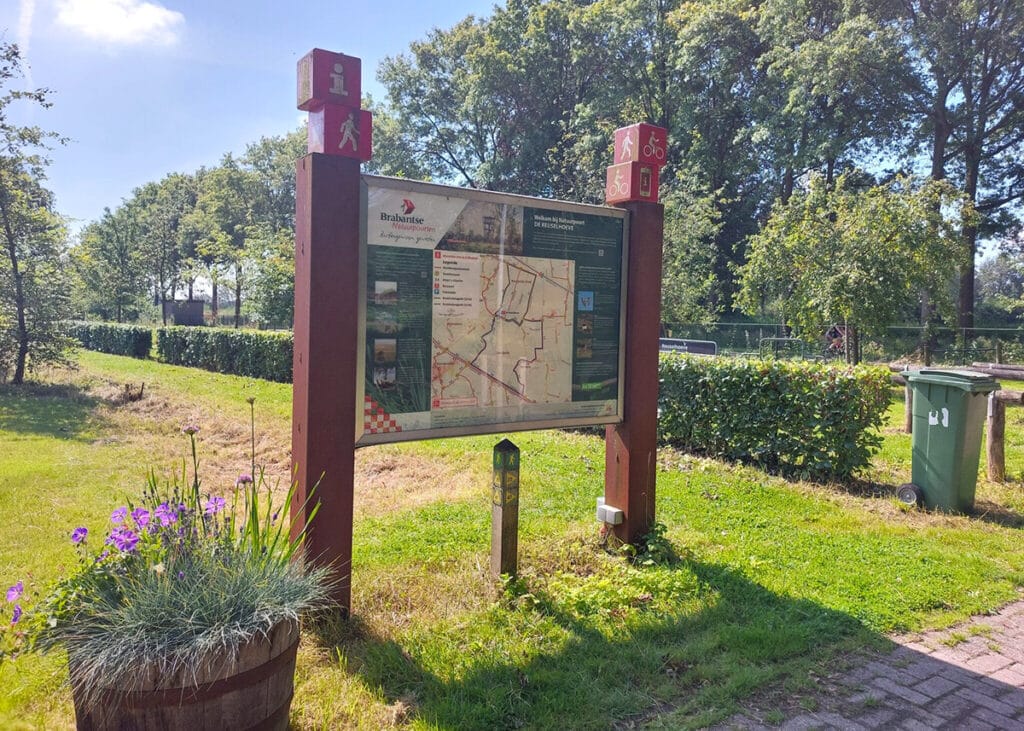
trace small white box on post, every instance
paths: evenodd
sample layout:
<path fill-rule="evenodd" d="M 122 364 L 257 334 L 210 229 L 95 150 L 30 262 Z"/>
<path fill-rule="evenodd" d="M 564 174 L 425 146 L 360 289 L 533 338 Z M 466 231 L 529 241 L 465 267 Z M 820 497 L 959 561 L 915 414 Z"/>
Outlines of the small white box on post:
<path fill-rule="evenodd" d="M 597 501 L 596 517 L 598 521 L 611 525 L 618 525 L 623 523 L 624 519 L 624 514 L 621 509 L 611 506 L 605 505 L 605 498 L 599 497 Z"/>

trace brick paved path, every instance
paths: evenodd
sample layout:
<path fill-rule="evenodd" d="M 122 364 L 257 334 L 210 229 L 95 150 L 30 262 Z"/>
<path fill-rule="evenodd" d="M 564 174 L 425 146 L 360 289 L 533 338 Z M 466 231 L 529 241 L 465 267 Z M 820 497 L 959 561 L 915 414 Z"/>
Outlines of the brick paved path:
<path fill-rule="evenodd" d="M 1024 600 L 1009 605 L 995 615 L 977 617 L 960 626 L 927 634 L 892 638 L 897 647 L 890 653 L 865 659 L 831 679 L 830 688 L 822 688 L 822 695 L 809 704 L 814 710 L 790 709 L 781 724 L 767 725 L 764 709 L 746 711 L 717 728 L 724 729 L 926 729 L 1024 729 Z"/>

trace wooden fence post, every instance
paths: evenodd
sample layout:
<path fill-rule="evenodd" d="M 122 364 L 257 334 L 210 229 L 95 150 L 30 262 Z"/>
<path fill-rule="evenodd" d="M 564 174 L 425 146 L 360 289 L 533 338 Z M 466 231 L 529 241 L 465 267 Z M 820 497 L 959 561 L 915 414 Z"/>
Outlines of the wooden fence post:
<path fill-rule="evenodd" d="M 905 388 L 905 416 L 904 433 L 912 433 L 913 421 L 913 394 L 911 386 L 908 382 Z"/>
<path fill-rule="evenodd" d="M 998 391 L 989 394 L 988 399 L 986 456 L 987 460 L 987 476 L 990 481 L 1001 483 L 1005 481 L 1005 453 L 1004 442 L 1006 406 L 998 397 Z"/>

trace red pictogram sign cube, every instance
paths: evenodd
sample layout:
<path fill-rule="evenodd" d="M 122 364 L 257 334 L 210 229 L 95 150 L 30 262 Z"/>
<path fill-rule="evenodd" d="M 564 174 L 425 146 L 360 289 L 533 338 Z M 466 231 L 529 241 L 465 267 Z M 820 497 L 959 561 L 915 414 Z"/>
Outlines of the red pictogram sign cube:
<path fill-rule="evenodd" d="M 326 104 L 320 108 L 310 112 L 307 126 L 308 134 L 308 151 L 356 158 L 365 162 L 372 157 L 372 114 L 368 111 L 332 104 Z"/>
<path fill-rule="evenodd" d="M 297 105 L 300 110 L 312 111 L 327 103 L 344 105 L 357 110 L 361 104 L 361 59 L 320 49 L 313 49 L 298 62 L 298 84 Z"/>
<path fill-rule="evenodd" d="M 615 203 L 633 201 L 640 201 L 657 202 L 658 198 L 659 178 L 659 170 L 658 166 L 637 162 L 629 162 L 607 167 L 606 192 L 606 203 Z"/>
<path fill-rule="evenodd" d="M 614 151 L 613 162 L 617 164 L 631 162 L 639 162 L 660 167 L 665 166 L 667 154 L 667 130 L 649 124 L 641 123 L 616 130 L 614 136 Z"/>

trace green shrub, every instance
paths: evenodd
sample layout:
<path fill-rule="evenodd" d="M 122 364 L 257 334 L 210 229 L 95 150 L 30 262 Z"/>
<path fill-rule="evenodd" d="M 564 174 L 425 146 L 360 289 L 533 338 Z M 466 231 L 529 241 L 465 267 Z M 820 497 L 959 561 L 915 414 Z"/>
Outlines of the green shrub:
<path fill-rule="evenodd" d="M 121 324 L 76 321 L 68 323 L 68 334 L 80 343 L 83 348 L 105 353 L 140 358 L 147 358 L 152 348 L 153 338 L 151 328 Z"/>
<path fill-rule="evenodd" d="M 157 330 L 157 348 L 159 358 L 165 362 L 178 365 L 201 368 L 221 373 L 251 377 L 287 383 L 291 381 L 292 367 L 293 335 L 289 332 L 266 332 L 220 328 L 192 327 L 165 327 Z"/>
<path fill-rule="evenodd" d="M 772 471 L 805 475 L 816 479 L 846 478 L 867 465 L 871 454 L 882 442 L 878 430 L 888 404 L 890 377 L 885 368 L 865 366 L 850 368 L 806 362 L 714 359 L 665 354 L 660 360 L 660 439 L 683 449 L 756 464 Z"/>

